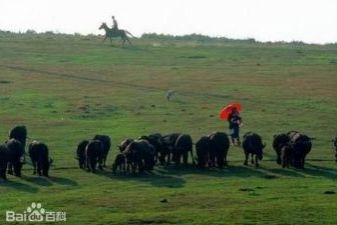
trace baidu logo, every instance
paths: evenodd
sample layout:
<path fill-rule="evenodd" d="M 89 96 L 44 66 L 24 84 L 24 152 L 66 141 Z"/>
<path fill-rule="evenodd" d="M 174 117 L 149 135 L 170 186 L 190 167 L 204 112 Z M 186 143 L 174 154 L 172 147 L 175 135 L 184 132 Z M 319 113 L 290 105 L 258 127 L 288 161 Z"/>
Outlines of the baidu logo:
<path fill-rule="evenodd" d="M 9 222 L 59 222 L 66 221 L 66 212 L 57 212 L 47 211 L 43 208 L 42 207 L 41 203 L 38 203 L 32 202 L 32 204 L 26 208 L 28 209 L 22 213 L 16 213 L 13 211 L 6 211 L 6 221 Z"/>

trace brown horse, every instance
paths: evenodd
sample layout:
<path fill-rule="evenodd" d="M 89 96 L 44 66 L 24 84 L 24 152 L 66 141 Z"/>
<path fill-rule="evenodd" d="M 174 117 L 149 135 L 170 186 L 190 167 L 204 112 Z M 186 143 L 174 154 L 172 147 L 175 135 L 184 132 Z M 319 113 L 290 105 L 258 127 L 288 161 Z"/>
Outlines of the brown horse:
<path fill-rule="evenodd" d="M 112 43 L 112 38 L 116 37 L 120 37 L 121 38 L 123 42 L 122 43 L 123 47 L 125 44 L 125 42 L 128 42 L 131 46 L 132 44 L 127 35 L 129 35 L 133 37 L 133 35 L 129 32 L 125 30 L 117 29 L 112 29 L 108 27 L 106 23 L 102 23 L 102 25 L 98 28 L 100 29 L 104 29 L 105 31 L 105 37 L 103 41 L 103 42 L 108 38 L 110 38 L 110 42 Z"/>

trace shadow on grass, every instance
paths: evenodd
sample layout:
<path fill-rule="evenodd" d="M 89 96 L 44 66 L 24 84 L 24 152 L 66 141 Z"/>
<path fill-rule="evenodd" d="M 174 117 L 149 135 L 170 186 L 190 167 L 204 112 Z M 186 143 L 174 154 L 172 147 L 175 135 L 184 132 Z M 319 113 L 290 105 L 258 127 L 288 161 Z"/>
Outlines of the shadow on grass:
<path fill-rule="evenodd" d="M 333 168 L 326 167 L 314 165 L 310 163 L 306 163 L 306 165 L 305 169 L 301 170 L 302 173 L 306 175 L 317 177 L 320 177 L 328 179 L 337 180 L 337 170 Z"/>
<path fill-rule="evenodd" d="M 24 176 L 22 179 L 30 183 L 35 184 L 41 186 L 46 186 L 44 187 L 51 186 L 53 185 L 48 178 L 37 176 L 31 176 L 33 177 L 28 176 Z"/>
<path fill-rule="evenodd" d="M 251 165 L 247 166 L 231 166 L 221 169 L 213 168 L 199 169 L 192 165 L 182 165 L 178 166 L 174 165 L 166 166 L 157 166 L 155 170 L 151 174 L 145 175 L 138 175 L 134 176 L 126 175 L 114 175 L 110 172 L 106 171 L 104 173 L 105 175 L 114 179 L 119 179 L 134 180 L 148 182 L 155 186 L 170 187 L 183 187 L 185 182 L 182 176 L 189 175 L 198 175 L 202 176 L 230 178 L 234 177 L 243 178 L 254 177 L 266 179 L 274 179 L 282 177 L 288 177 L 303 178 L 307 176 L 321 177 L 327 179 L 337 179 L 337 170 L 332 168 L 318 166 L 307 163 L 305 169 L 285 168 L 267 168 L 262 165 L 257 168 Z"/>
<path fill-rule="evenodd" d="M 70 186 L 78 186 L 78 183 L 76 181 L 66 178 L 53 176 L 49 176 L 51 177 L 49 178 L 51 182 L 61 185 Z"/>
<path fill-rule="evenodd" d="M 297 169 L 291 168 L 275 168 L 273 169 L 269 169 L 267 170 L 273 173 L 276 174 L 283 176 L 294 177 L 305 177 L 301 172 L 296 170 Z"/>
<path fill-rule="evenodd" d="M 114 180 L 128 181 L 132 181 L 148 183 L 153 186 L 158 187 L 179 188 L 180 188 L 184 187 L 185 183 L 184 179 L 177 176 L 173 176 L 172 174 L 168 175 L 163 174 L 156 170 L 153 171 L 149 173 L 138 174 L 134 175 L 130 174 L 125 175 L 123 174 L 114 174 L 110 171 L 107 170 L 103 171 L 98 171 L 95 175 L 104 176 Z"/>
<path fill-rule="evenodd" d="M 278 175 L 271 172 L 261 167 L 257 168 L 248 166 L 232 166 L 222 169 L 198 169 L 191 165 L 182 165 L 178 166 L 172 165 L 170 166 L 160 166 L 155 168 L 152 172 L 141 174 L 134 175 L 128 174 L 113 174 L 110 170 L 101 171 L 97 171 L 96 175 L 100 176 L 104 176 L 114 180 L 129 181 L 141 182 L 148 183 L 153 186 L 158 187 L 179 188 L 184 187 L 186 182 L 183 176 L 188 175 L 194 175 L 216 177 L 239 177 L 243 178 L 248 177 L 257 177 L 261 178 L 270 179 L 278 178 Z"/>
<path fill-rule="evenodd" d="M 38 188 L 34 187 L 24 183 L 20 183 L 16 181 L 8 180 L 0 184 L 1 187 L 5 187 L 13 189 L 17 191 L 25 192 L 30 193 L 36 193 L 38 192 Z"/>
<path fill-rule="evenodd" d="M 66 178 L 51 176 L 49 178 L 41 176 L 34 176 L 30 177 L 26 176 L 22 178 L 24 180 L 33 184 L 34 184 L 47 187 L 56 184 L 68 186 L 78 186 L 78 184 L 77 182 L 70 179 Z"/>
<path fill-rule="evenodd" d="M 163 174 L 172 174 L 176 176 L 191 175 L 197 175 L 215 177 L 224 177 L 222 178 L 231 177 L 237 177 L 241 178 L 256 177 L 268 179 L 278 178 L 278 174 L 275 174 L 269 170 L 265 169 L 262 167 L 257 168 L 253 166 L 229 166 L 222 169 L 215 168 L 211 168 L 199 169 L 192 165 L 178 166 L 159 167 L 158 170 Z"/>

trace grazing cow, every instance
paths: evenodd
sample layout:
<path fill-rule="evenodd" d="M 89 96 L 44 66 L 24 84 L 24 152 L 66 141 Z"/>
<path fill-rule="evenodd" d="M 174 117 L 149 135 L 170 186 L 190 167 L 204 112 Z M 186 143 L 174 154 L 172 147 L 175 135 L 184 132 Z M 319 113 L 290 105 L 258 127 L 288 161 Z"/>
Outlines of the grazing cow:
<path fill-rule="evenodd" d="M 76 152 L 77 158 L 79 163 L 79 167 L 82 169 L 86 168 L 86 162 L 85 151 L 87 144 L 88 146 L 89 141 L 88 140 L 84 140 L 82 141 L 78 144 L 78 146 Z"/>
<path fill-rule="evenodd" d="M 142 136 L 138 139 L 145 140 L 146 140 L 154 147 L 155 151 L 155 162 L 157 162 L 159 156 L 158 156 L 161 151 L 163 147 L 162 139 L 162 135 L 158 133 L 154 133 L 156 134 L 151 134 L 147 136 Z"/>
<path fill-rule="evenodd" d="M 335 158 L 337 163 L 337 135 L 333 141 L 333 143 L 335 150 Z"/>
<path fill-rule="evenodd" d="M 197 141 L 195 145 L 197 157 L 197 164 L 198 168 L 205 168 L 209 160 L 209 155 L 211 147 L 211 142 L 209 137 L 207 136 L 203 136 Z"/>
<path fill-rule="evenodd" d="M 291 150 L 289 144 L 290 139 L 288 135 L 286 134 L 277 134 L 279 135 L 274 135 L 273 146 L 274 149 L 277 155 L 277 164 L 281 165 L 282 164 L 283 166 L 283 161 L 286 160 L 282 157 L 284 157 L 288 159 L 290 158 L 290 155 L 284 154 L 286 153 L 291 154 Z M 289 164 L 289 161 L 288 162 Z"/>
<path fill-rule="evenodd" d="M 217 166 L 219 168 L 223 168 L 223 167 L 228 165 L 227 159 L 227 155 L 230 144 L 229 139 L 227 134 L 223 132 L 216 132 L 209 135 L 209 137 L 211 144 L 209 156 L 209 167 L 213 167 Z"/>
<path fill-rule="evenodd" d="M 15 139 L 10 139 L 10 140 L 6 142 L 6 143 L 8 150 L 8 173 L 13 175 L 13 168 L 14 170 L 14 175 L 18 177 L 21 177 L 21 171 L 23 162 L 24 148 L 21 142 Z"/>
<path fill-rule="evenodd" d="M 311 151 L 312 145 L 311 138 L 306 135 L 300 133 L 296 131 L 291 131 L 286 135 L 288 135 L 290 139 L 291 151 L 291 164 L 296 168 L 304 169 L 305 158 L 307 154 Z"/>
<path fill-rule="evenodd" d="M 262 139 L 260 135 L 257 134 L 252 132 L 247 132 L 243 137 L 243 141 L 242 146 L 244 150 L 245 156 L 245 158 L 244 165 L 248 165 L 248 162 L 249 154 L 251 154 L 252 160 L 251 159 L 252 164 L 255 163 L 255 166 L 258 167 L 259 165 L 258 160 L 262 160 L 263 158 L 263 149 L 265 146 L 266 145 L 262 143 Z M 255 154 L 255 158 L 254 160 L 254 156 Z"/>
<path fill-rule="evenodd" d="M 102 163 L 102 159 L 103 151 L 104 147 L 101 141 L 97 140 L 90 140 L 85 149 L 85 153 L 86 167 L 88 171 L 88 172 L 92 172 L 94 173 L 96 172 L 96 168 L 97 162 L 99 165 L 99 169 L 102 170 L 103 170 Z"/>
<path fill-rule="evenodd" d="M 0 147 L 0 179 L 6 180 L 7 178 L 6 176 L 8 160 L 8 149 L 6 145 L 1 144 Z"/>
<path fill-rule="evenodd" d="M 125 175 L 126 171 L 126 158 L 124 154 L 120 153 L 118 154 L 117 154 L 114 162 L 112 166 L 112 170 L 115 175 L 117 170 L 118 168 L 119 170 L 119 171 L 124 173 Z"/>
<path fill-rule="evenodd" d="M 95 135 L 93 140 L 98 140 L 102 142 L 103 146 L 103 150 L 102 159 L 103 167 L 106 167 L 106 160 L 111 147 L 111 138 L 109 136 L 105 135 Z"/>
<path fill-rule="evenodd" d="M 181 134 L 177 138 L 172 151 L 172 160 L 178 165 L 179 165 L 181 161 L 181 157 L 183 158 L 183 162 L 186 166 L 188 162 L 188 153 L 190 152 L 193 162 L 194 164 L 193 150 L 193 146 L 192 137 L 189 135 L 185 134 Z"/>
<path fill-rule="evenodd" d="M 161 147 L 159 153 L 159 160 L 161 165 L 163 165 L 166 163 L 168 166 L 170 163 L 171 159 L 171 155 L 173 151 L 175 143 L 176 143 L 177 139 L 181 134 L 177 133 L 174 133 L 163 136 L 161 139 Z"/>
<path fill-rule="evenodd" d="M 43 143 L 37 141 L 33 141 L 28 147 L 29 151 L 29 155 L 31 159 L 33 167 L 33 173 L 34 175 L 38 173 L 39 176 L 43 176 L 48 177 L 49 175 L 49 171 L 50 165 L 52 161 L 49 157 L 49 150 L 47 145 Z"/>
<path fill-rule="evenodd" d="M 127 162 L 127 170 L 129 171 L 131 165 L 132 172 L 135 174 L 138 168 L 138 172 L 141 173 L 145 171 L 148 171 L 153 170 L 155 163 L 155 152 L 154 148 L 148 141 L 144 140 L 136 140 L 129 144 L 123 152 L 126 158 Z"/>

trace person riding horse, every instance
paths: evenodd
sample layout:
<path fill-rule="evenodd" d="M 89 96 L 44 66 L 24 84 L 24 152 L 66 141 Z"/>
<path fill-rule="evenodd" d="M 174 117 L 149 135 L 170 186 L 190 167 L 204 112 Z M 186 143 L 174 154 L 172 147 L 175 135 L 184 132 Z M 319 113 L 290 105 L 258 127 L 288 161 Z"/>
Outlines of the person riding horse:
<path fill-rule="evenodd" d="M 108 27 L 106 23 L 102 23 L 99 29 L 104 29 L 105 33 L 105 36 L 103 42 L 108 38 L 109 38 L 111 43 L 112 43 L 112 38 L 116 37 L 120 37 L 122 40 L 123 47 L 126 42 L 132 45 L 132 44 L 127 35 L 128 35 L 132 37 L 134 36 L 129 32 L 125 30 L 121 29 L 118 29 L 118 26 L 116 21 L 115 27 L 111 29 L 111 28 Z"/>

